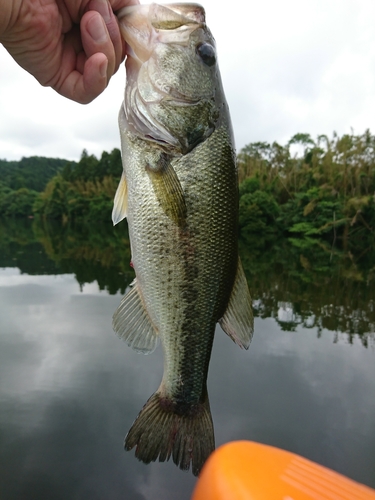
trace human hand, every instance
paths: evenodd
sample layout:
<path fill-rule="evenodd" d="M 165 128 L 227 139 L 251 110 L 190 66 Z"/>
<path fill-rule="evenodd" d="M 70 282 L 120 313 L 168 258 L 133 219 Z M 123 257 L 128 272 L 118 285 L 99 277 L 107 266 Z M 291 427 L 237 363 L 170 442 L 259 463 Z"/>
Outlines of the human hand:
<path fill-rule="evenodd" d="M 30 73 L 44 86 L 49 86 L 62 95 L 77 102 L 84 104 L 91 102 L 105 89 L 110 79 L 125 56 L 125 44 L 122 38 L 114 12 L 128 5 L 139 4 L 139 0 L 0 0 L 0 41 L 19 65 Z"/>

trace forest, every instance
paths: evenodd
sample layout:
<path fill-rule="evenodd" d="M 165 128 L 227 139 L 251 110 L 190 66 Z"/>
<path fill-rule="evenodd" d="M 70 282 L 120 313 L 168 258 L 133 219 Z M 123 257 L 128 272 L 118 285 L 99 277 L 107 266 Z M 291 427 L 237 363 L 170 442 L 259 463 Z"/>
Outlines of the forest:
<path fill-rule="evenodd" d="M 35 156 L 33 157 L 23 158 L 19 161 L 14 161 L 0 160 L 0 216 L 5 217 L 10 216 L 23 217 L 33 215 L 33 205 L 40 192 L 44 190 L 47 184 L 64 166 L 67 162 L 67 160 Z"/>
<path fill-rule="evenodd" d="M 256 234 L 270 240 L 280 236 L 299 239 L 306 245 L 318 239 L 343 248 L 365 249 L 370 247 L 374 240 L 375 228 L 375 138 L 368 129 L 363 135 L 346 134 L 340 137 L 334 132 L 331 138 L 322 134 L 314 140 L 309 134 L 297 133 L 285 144 L 261 142 L 250 143 L 239 151 L 238 159 L 240 199 L 239 230 L 243 241 Z M 99 159 L 84 150 L 78 162 L 38 157 L 24 158 L 19 162 L 0 161 L 0 216 L 31 217 L 60 220 L 64 222 L 79 220 L 86 221 L 110 221 L 113 199 L 122 170 L 120 150 L 114 149 L 111 153 L 103 152 Z"/>
<path fill-rule="evenodd" d="M 259 142 L 248 144 L 238 154 L 239 186 L 239 247 L 243 265 L 252 294 L 255 316 L 278 318 L 278 311 L 283 304 L 293 310 L 292 320 L 279 322 L 283 329 L 293 331 L 301 324 L 307 327 L 346 333 L 349 341 L 359 334 L 364 347 L 373 342 L 374 315 L 373 284 L 375 280 L 375 138 L 367 130 L 363 135 L 321 136 L 314 140 L 307 134 L 296 134 L 285 144 Z M 24 158 L 19 162 L 0 161 L 0 246 L 1 266 L 18 266 L 22 272 L 41 274 L 74 273 L 81 286 L 96 280 L 101 288 L 113 293 L 123 292 L 133 278 L 127 225 L 112 227 L 111 216 L 114 195 L 122 172 L 121 152 L 115 149 L 97 158 L 84 150 L 78 162 L 38 157 Z"/>

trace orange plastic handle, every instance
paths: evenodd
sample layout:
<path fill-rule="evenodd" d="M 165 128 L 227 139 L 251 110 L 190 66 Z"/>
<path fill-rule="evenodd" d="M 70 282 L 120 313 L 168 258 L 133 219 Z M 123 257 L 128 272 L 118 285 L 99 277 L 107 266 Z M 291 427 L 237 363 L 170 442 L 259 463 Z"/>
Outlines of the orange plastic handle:
<path fill-rule="evenodd" d="M 293 453 L 270 446 L 248 441 L 239 441 L 226 444 L 217 449 L 209 458 L 202 470 L 191 500 L 363 500 L 375 500 L 375 491 L 342 475 Z"/>

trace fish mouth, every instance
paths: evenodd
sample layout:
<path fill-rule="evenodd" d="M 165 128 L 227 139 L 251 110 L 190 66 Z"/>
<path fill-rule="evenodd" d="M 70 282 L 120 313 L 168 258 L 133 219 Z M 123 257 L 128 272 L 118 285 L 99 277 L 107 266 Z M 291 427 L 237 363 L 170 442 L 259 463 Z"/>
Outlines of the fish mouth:
<path fill-rule="evenodd" d="M 128 48 L 127 54 L 141 63 L 146 62 L 152 54 L 155 43 L 175 43 L 181 45 L 187 45 L 192 32 L 198 28 L 205 26 L 205 12 L 203 7 L 198 4 L 193 3 L 179 4 L 170 4 L 166 5 L 153 3 L 148 5 L 134 5 L 126 7 L 117 12 L 117 17 L 119 22 L 120 30 Z"/>

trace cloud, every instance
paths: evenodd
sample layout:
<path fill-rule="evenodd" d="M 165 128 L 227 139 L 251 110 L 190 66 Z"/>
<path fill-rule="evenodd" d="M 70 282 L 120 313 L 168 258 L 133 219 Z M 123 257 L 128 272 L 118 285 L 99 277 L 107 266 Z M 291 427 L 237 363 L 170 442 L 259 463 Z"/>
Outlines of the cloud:
<path fill-rule="evenodd" d="M 1 112 L 0 127 L 0 158 L 13 159 L 33 155 L 59 157 L 77 160 L 80 156 L 83 149 L 87 149 L 91 153 L 100 156 L 103 150 L 109 150 L 120 146 L 120 142 L 117 121 L 118 110 L 122 101 L 125 82 L 124 68 L 117 73 L 110 83 L 105 93 L 100 96 L 90 105 L 84 106 L 66 99 L 56 93 L 52 89 L 41 87 L 34 78 L 16 65 L 4 49 L 0 46 L 0 65 L 3 69 L 0 79 L 0 108 Z M 115 100 L 112 95 L 119 96 Z"/>
<path fill-rule="evenodd" d="M 375 17 L 375 4 L 370 0 L 318 0 L 314 2 L 304 0 L 266 1 L 245 5 L 238 2 L 225 9 L 218 8 L 214 0 L 206 0 L 205 6 L 208 24 L 217 41 L 220 68 L 232 119 L 238 149 L 253 141 L 276 141 L 284 143 L 297 132 L 306 132 L 314 136 L 324 133 L 330 135 L 335 130 L 340 134 L 349 133 L 353 126 L 355 133 L 362 133 L 366 128 L 375 129 L 375 35 L 372 22 Z M 125 81 L 124 68 L 113 78 L 103 95 L 87 106 L 78 105 L 39 85 L 34 78 L 18 67 L 4 49 L 0 46 L 0 158 L 16 159 L 31 154 L 78 159 L 83 149 L 99 157 L 103 150 L 109 151 L 120 144 L 117 122 L 118 110 L 122 100 Z"/>

